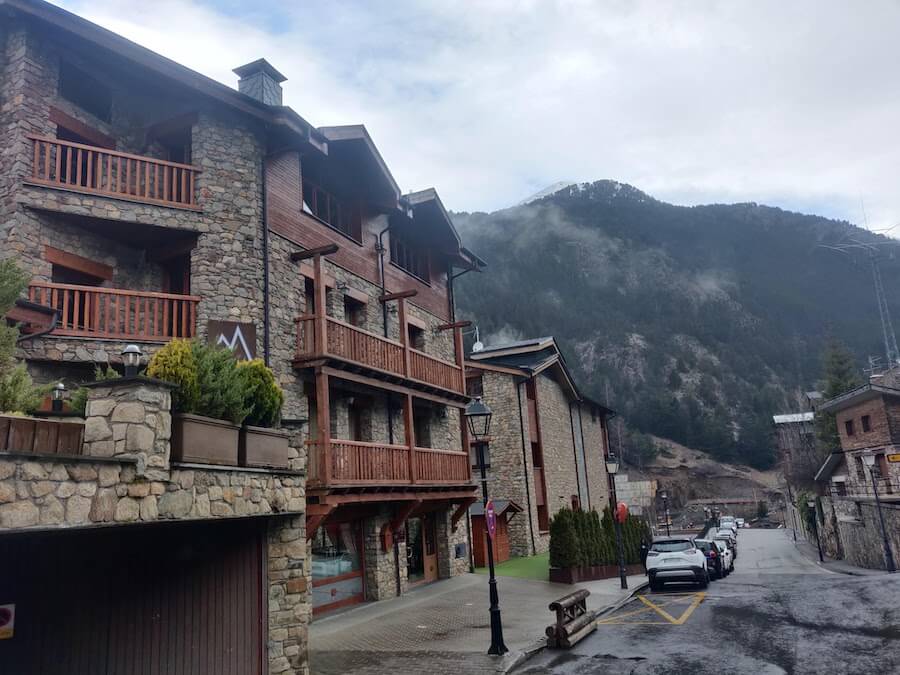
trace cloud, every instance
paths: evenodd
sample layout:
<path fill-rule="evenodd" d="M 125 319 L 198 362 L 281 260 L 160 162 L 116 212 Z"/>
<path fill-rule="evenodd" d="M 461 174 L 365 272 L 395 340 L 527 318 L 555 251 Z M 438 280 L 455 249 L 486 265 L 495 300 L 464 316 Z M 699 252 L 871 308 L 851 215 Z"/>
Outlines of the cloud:
<path fill-rule="evenodd" d="M 491 210 L 506 206 L 563 177 L 583 181 L 610 178 L 633 184 L 658 198 L 680 204 L 752 200 L 861 222 L 863 199 L 871 227 L 886 227 L 900 222 L 900 196 L 894 185 L 900 154 L 895 122 L 900 116 L 900 88 L 893 86 L 895 64 L 900 61 L 900 3 L 884 0 L 850 3 L 835 0 L 658 2 L 654 0 L 459 0 L 450 4 L 415 0 L 305 3 L 172 0 L 138 3 L 127 0 L 60 0 L 63 6 L 218 80 L 234 86 L 231 68 L 264 55 L 288 77 L 285 101 L 316 125 L 365 122 L 404 190 L 435 186 L 453 210 Z"/>

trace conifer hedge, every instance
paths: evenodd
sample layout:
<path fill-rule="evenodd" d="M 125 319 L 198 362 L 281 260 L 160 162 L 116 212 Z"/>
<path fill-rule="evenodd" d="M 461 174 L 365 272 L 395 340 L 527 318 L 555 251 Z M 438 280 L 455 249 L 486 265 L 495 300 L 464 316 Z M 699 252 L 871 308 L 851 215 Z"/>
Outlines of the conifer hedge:
<path fill-rule="evenodd" d="M 585 566 L 618 565 L 614 525 L 610 509 L 606 507 L 602 516 L 593 508 L 589 511 L 564 508 L 555 515 L 550 524 L 550 566 L 558 568 Z M 649 544 L 652 538 L 649 527 L 643 519 L 629 514 L 621 529 L 623 542 L 624 555 L 626 564 L 637 564 L 641 562 L 640 553 L 640 544 L 643 537 Z"/>

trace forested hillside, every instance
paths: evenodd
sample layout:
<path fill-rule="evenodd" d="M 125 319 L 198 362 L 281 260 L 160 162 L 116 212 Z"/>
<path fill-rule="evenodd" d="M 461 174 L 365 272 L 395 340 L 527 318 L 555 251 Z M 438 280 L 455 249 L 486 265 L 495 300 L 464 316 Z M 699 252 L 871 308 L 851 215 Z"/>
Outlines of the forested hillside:
<path fill-rule="evenodd" d="M 795 408 L 797 393 L 814 387 L 819 376 L 821 351 L 829 336 L 847 343 L 862 363 L 868 355 L 883 356 L 881 332 L 868 260 L 863 256 L 850 257 L 822 247 L 851 239 L 879 243 L 883 279 L 894 316 L 899 316 L 900 265 L 894 257 L 896 243 L 846 223 L 754 204 L 682 207 L 660 202 L 632 187 L 610 181 L 572 186 L 532 203 L 491 213 L 452 214 L 467 244 L 488 262 L 485 273 L 464 275 L 457 284 L 460 313 L 476 321 L 487 344 L 551 333 L 559 340 L 585 391 L 622 413 L 629 427 L 708 451 L 721 459 L 745 462 L 763 468 L 771 464 L 771 414 Z"/>

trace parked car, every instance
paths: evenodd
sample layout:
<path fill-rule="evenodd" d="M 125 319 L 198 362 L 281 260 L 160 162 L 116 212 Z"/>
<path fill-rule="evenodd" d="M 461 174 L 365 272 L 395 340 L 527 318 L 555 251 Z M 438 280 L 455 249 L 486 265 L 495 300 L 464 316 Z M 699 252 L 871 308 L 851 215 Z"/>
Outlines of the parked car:
<path fill-rule="evenodd" d="M 707 566 L 711 578 L 716 579 L 723 578 L 728 572 L 726 563 L 724 564 L 723 556 L 717 543 L 711 540 L 695 539 L 693 544 L 704 553 L 707 560 Z"/>
<path fill-rule="evenodd" d="M 745 519 L 741 518 L 735 518 L 735 523 L 738 529 L 744 528 L 745 526 Z"/>
<path fill-rule="evenodd" d="M 733 534 L 728 531 L 724 531 L 720 530 L 713 538 L 714 540 L 725 541 L 735 561 L 737 557 L 737 541 Z"/>
<path fill-rule="evenodd" d="M 694 582 L 701 588 L 707 588 L 709 581 L 709 575 L 706 556 L 694 543 L 690 538 L 673 536 L 654 540 L 649 550 L 646 565 L 650 588 L 653 592 L 661 590 L 667 582 Z"/>
<path fill-rule="evenodd" d="M 731 573 L 734 569 L 734 556 L 726 541 L 727 540 L 713 540 L 713 543 L 718 549 L 725 576 Z"/>
<path fill-rule="evenodd" d="M 727 529 L 731 531 L 736 535 L 738 528 L 737 523 L 735 518 L 729 516 L 720 518 L 719 523 L 719 529 Z"/>

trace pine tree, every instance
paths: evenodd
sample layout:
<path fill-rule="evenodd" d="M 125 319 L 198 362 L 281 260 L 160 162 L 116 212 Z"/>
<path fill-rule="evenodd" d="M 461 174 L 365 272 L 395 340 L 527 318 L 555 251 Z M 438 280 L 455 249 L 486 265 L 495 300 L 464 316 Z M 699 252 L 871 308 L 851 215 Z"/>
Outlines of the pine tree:
<path fill-rule="evenodd" d="M 832 338 L 827 345 L 823 354 L 822 361 L 823 378 L 820 384 L 822 394 L 826 400 L 838 396 L 864 384 L 853 355 L 845 345 L 836 339 Z M 840 448 L 835 416 L 831 414 L 819 413 L 816 417 L 816 435 L 823 455 Z"/>

